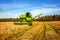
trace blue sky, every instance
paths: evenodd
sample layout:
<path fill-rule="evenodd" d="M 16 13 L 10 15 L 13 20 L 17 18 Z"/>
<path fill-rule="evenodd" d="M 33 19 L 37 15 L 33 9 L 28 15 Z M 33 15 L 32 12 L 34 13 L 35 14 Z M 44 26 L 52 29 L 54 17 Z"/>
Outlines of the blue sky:
<path fill-rule="evenodd" d="M 19 17 L 17 16 L 28 11 L 31 12 L 33 16 L 34 16 L 40 13 L 43 13 L 43 15 L 49 15 L 60 14 L 60 0 L 0 0 L 0 18 L 14 18 Z"/>

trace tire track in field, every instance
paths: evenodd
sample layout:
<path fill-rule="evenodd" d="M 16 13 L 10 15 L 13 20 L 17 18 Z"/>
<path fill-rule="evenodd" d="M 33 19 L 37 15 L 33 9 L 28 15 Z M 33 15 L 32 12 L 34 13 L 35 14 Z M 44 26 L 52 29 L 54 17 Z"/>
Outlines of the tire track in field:
<path fill-rule="evenodd" d="M 55 32 L 55 28 L 54 27 L 56 26 L 51 26 L 52 24 L 45 23 L 46 27 L 46 32 L 45 37 L 46 35 L 46 40 L 60 40 L 60 36 Z M 58 30 L 58 29 L 57 28 L 57 30 Z"/>
<path fill-rule="evenodd" d="M 33 40 L 46 40 L 45 37 L 46 27 L 44 23 L 42 23 L 41 27 L 42 27 L 37 34 L 37 36 L 36 34 L 33 38 Z"/>
<path fill-rule="evenodd" d="M 38 32 L 39 32 L 39 30 L 41 29 L 42 23 L 40 23 L 39 25 L 33 27 L 35 27 L 30 29 L 30 30 L 26 31 L 27 32 L 22 35 L 20 38 L 18 38 L 19 40 L 32 40 L 34 36 L 37 35 Z M 41 24 L 41 25 L 40 24 Z M 39 26 L 40 25 L 40 26 Z"/>
<path fill-rule="evenodd" d="M 46 40 L 45 36 L 46 30 L 46 26 L 43 22 L 43 31 L 41 32 L 43 32 L 42 36 L 43 34 L 42 39 L 42 40 Z"/>

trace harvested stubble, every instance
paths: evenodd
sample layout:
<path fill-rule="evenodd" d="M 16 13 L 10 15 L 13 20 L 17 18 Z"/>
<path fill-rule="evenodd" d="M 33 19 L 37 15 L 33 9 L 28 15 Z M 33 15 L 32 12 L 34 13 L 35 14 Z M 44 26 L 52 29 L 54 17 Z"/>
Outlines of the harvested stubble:
<path fill-rule="evenodd" d="M 32 26 L 24 25 L 14 25 L 13 22 L 0 22 L 0 40 L 60 40 L 60 29 L 59 31 L 60 27 L 59 24 L 60 26 L 60 22 L 59 21 L 55 22 L 57 21 L 53 22 L 42 22 L 34 21 Z M 57 25 L 57 23 L 58 23 L 58 24 Z M 54 27 L 54 25 L 55 25 L 55 26 Z M 56 32 L 56 30 L 57 30 L 57 31 Z"/>

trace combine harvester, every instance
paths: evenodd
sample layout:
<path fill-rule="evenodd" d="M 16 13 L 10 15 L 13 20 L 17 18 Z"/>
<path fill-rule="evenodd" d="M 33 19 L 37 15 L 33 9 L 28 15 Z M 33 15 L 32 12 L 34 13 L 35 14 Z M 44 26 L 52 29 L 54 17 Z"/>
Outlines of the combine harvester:
<path fill-rule="evenodd" d="M 35 17 L 39 17 L 43 14 L 36 15 L 38 16 L 32 17 L 32 16 L 30 12 L 26 12 L 26 14 L 21 14 L 18 19 L 20 19 L 20 22 L 14 22 L 15 25 L 20 25 L 27 24 L 31 26 L 32 24 L 33 19 L 37 18 Z"/>

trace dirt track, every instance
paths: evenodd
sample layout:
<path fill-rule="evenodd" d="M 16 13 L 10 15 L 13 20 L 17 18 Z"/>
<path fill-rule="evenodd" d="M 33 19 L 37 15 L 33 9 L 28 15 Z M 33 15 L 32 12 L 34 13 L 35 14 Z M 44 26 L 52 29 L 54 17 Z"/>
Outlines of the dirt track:
<path fill-rule="evenodd" d="M 60 23 L 59 25 L 60 21 L 58 22 L 33 22 L 33 25 L 32 26 L 24 25 L 14 25 L 13 22 L 0 22 L 0 40 L 60 40 Z"/>

